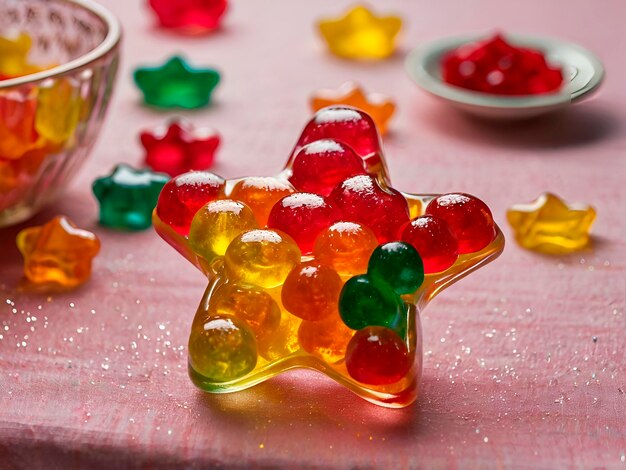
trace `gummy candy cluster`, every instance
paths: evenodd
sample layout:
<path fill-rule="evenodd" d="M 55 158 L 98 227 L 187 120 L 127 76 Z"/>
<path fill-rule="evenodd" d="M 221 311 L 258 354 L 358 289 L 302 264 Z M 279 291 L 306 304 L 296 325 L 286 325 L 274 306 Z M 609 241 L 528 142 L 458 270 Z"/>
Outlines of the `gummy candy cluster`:
<path fill-rule="evenodd" d="M 73 82 L 72 78 L 66 77 L 44 82 L 38 85 L 24 85 L 0 91 L 0 211 L 12 206 L 21 200 L 25 191 L 31 187 L 47 157 L 58 152 L 72 139 L 80 118 L 84 102 L 80 93 L 80 84 Z M 0 81 L 40 71 L 45 69 L 31 64 L 26 60 L 31 44 L 30 38 L 23 34 L 15 39 L 0 38 Z"/>
<path fill-rule="evenodd" d="M 471 258 L 491 246 L 497 231 L 488 207 L 476 197 L 454 193 L 433 198 L 404 194 L 390 188 L 377 132 L 371 118 L 359 109 L 332 106 L 319 111 L 305 128 L 284 171 L 275 177 L 249 177 L 229 182 L 210 172 L 191 172 L 176 177 L 163 187 L 155 212 L 155 227 L 161 235 L 212 279 L 192 327 L 189 343 L 190 376 L 205 390 L 242 389 L 241 381 L 258 382 L 253 373 L 266 371 L 274 364 L 296 357 L 306 366 L 318 368 L 351 385 L 400 395 L 414 389 L 421 362 L 420 344 L 413 303 L 426 278 L 443 275 L 461 258 Z"/>
<path fill-rule="evenodd" d="M 508 43 L 501 35 L 498 34 L 491 38 L 477 43 L 464 45 L 447 54 L 442 61 L 442 77 L 444 81 L 450 84 L 471 90 L 500 95 L 524 95 L 543 94 L 558 91 L 562 84 L 563 78 L 561 69 L 552 67 L 547 63 L 542 52 L 528 48 L 517 47 Z"/>

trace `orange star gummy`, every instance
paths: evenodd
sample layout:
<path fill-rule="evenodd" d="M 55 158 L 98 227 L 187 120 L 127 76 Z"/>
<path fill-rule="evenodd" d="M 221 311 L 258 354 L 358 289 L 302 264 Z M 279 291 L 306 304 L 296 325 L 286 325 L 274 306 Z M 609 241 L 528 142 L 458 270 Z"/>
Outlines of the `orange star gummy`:
<path fill-rule="evenodd" d="M 357 84 L 353 82 L 346 82 L 335 90 L 327 90 L 329 89 L 318 90 L 311 98 L 310 103 L 312 110 L 316 112 L 325 107 L 335 105 L 345 105 L 354 107 L 362 110 L 371 116 L 374 121 L 379 132 L 384 135 L 387 130 L 387 123 L 393 115 L 395 111 L 395 105 L 393 101 L 386 96 L 376 93 L 365 94 L 362 88 Z"/>
<path fill-rule="evenodd" d="M 366 7 L 358 5 L 346 13 L 343 17 L 336 19 L 322 19 L 317 26 L 332 53 L 342 58 L 353 59 L 379 60 L 391 56 L 395 50 L 395 39 L 402 26 L 402 19 L 397 16 L 377 16 Z"/>
<path fill-rule="evenodd" d="M 45 287 L 73 288 L 87 281 L 90 277 L 92 260 L 100 250 L 100 242 L 96 235 L 88 231 L 79 228 L 65 216 L 57 216 L 44 225 L 27 228 L 19 232 L 16 239 L 17 246 L 24 258 L 24 274 L 30 284 Z"/>
<path fill-rule="evenodd" d="M 589 233 L 596 216 L 595 208 L 585 205 L 569 205 L 557 196 L 551 193 L 545 193 L 529 204 L 516 204 L 507 211 L 507 218 L 514 231 L 516 240 L 522 247 L 544 253 L 551 254 L 559 254 L 572 252 L 584 248 L 589 242 L 590 237 Z"/>

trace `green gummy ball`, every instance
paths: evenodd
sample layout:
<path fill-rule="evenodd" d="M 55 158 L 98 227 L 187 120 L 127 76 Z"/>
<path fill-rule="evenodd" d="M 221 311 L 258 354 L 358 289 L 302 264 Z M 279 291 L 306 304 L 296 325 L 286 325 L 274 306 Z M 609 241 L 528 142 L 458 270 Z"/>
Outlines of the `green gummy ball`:
<path fill-rule="evenodd" d="M 374 282 L 379 283 L 387 283 L 397 294 L 409 294 L 414 292 L 422 283 L 424 279 L 424 268 L 422 260 L 418 252 L 412 245 L 402 242 L 390 242 L 379 246 L 375 249 L 370 258 L 368 266 L 368 273 Z"/>
<path fill-rule="evenodd" d="M 400 298 L 388 285 L 375 283 L 368 275 L 360 275 L 351 278 L 346 282 L 341 292 L 339 302 L 339 312 L 344 323 L 351 329 L 358 330 L 368 326 L 381 326 L 392 327 L 396 325 L 403 309 L 403 304 Z"/>

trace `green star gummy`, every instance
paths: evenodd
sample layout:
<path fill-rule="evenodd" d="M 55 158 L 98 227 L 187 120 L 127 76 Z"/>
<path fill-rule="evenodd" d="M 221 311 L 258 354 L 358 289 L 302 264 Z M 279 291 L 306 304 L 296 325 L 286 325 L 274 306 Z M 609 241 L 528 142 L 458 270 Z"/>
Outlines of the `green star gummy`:
<path fill-rule="evenodd" d="M 93 191 L 100 204 L 100 223 L 111 228 L 130 230 L 142 230 L 151 226 L 152 212 L 156 205 L 161 189 L 169 179 L 167 175 L 146 170 L 138 170 L 124 164 L 117 165 L 110 175 L 95 180 L 92 186 Z"/>
<path fill-rule="evenodd" d="M 220 80 L 220 73 L 210 68 L 195 68 L 189 65 L 182 57 L 174 56 L 161 66 L 137 68 L 134 73 L 134 81 L 143 93 L 145 103 L 156 107 L 167 108 L 177 107 L 189 109 L 201 108 L 209 104 L 212 92 Z"/>

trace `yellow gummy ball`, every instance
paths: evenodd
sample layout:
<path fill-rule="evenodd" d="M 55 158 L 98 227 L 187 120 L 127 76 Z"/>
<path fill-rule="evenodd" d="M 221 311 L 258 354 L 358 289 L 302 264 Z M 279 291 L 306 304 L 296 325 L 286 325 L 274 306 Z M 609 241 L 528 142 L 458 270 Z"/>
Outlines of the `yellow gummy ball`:
<path fill-rule="evenodd" d="M 253 370 L 257 362 L 257 348 L 254 336 L 246 324 L 240 319 L 226 315 L 221 315 L 208 318 L 205 322 L 193 326 L 189 341 L 189 362 L 195 371 L 209 380 L 215 382 L 227 382 L 241 377 Z"/>
<path fill-rule="evenodd" d="M 210 262 L 220 256 L 224 256 L 231 241 L 243 232 L 257 227 L 256 219 L 251 209 L 242 202 L 225 199 L 210 202 L 198 210 L 191 223 L 189 235 L 189 244 L 194 252 Z"/>
<path fill-rule="evenodd" d="M 242 233 L 233 240 L 226 251 L 225 258 L 226 273 L 230 279 L 266 288 L 272 288 L 282 285 L 287 276 L 292 269 L 301 260 L 301 253 L 296 243 L 287 235 L 277 230 L 257 229 Z"/>

